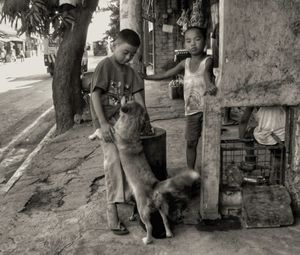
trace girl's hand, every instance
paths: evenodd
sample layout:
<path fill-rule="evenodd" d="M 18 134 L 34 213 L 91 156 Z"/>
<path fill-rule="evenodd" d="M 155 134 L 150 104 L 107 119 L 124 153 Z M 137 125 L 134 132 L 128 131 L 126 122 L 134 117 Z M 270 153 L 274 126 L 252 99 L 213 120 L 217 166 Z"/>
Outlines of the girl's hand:
<path fill-rule="evenodd" d="M 107 123 L 102 124 L 101 122 L 101 130 L 102 136 L 105 142 L 108 143 L 113 143 L 114 141 L 114 130 L 112 126 L 108 123 Z"/>
<path fill-rule="evenodd" d="M 211 84 L 206 90 L 204 94 L 204 95 L 208 95 L 206 94 L 211 95 L 216 95 L 217 91 L 217 87 L 215 85 Z"/>
<path fill-rule="evenodd" d="M 138 72 L 139 76 L 143 79 L 147 79 L 147 74 L 143 72 L 139 71 L 141 72 Z"/>

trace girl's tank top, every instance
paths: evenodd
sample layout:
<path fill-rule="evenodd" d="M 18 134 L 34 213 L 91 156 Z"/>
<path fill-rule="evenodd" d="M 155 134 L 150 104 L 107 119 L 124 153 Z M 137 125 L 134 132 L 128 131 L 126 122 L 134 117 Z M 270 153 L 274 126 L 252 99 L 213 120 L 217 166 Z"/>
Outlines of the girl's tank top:
<path fill-rule="evenodd" d="M 185 62 L 184 86 L 185 113 L 185 115 L 191 115 L 203 111 L 204 103 L 204 93 L 206 89 L 206 87 L 204 79 L 204 74 L 205 66 L 206 62 L 209 57 L 205 57 L 200 63 L 198 68 L 195 72 L 191 72 L 189 67 L 191 58 L 187 58 Z"/>

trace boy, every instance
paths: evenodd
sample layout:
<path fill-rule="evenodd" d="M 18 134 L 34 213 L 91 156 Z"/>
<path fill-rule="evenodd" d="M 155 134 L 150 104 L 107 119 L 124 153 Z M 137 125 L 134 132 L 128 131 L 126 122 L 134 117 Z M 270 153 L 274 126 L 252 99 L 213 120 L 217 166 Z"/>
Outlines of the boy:
<path fill-rule="evenodd" d="M 254 141 L 260 144 L 265 145 L 274 145 L 278 144 L 283 145 L 285 140 L 286 113 L 285 109 L 281 106 L 267 106 L 263 107 L 259 107 L 256 113 L 254 113 L 255 107 L 247 107 L 241 118 L 239 126 L 239 135 L 241 139 L 250 139 L 246 145 L 250 148 L 254 146 Z M 272 148 L 271 146 L 270 150 L 271 158 L 271 169 L 273 169 L 273 173 L 270 177 L 270 181 L 273 185 L 278 179 L 278 173 L 283 166 L 283 162 L 285 159 L 284 154 L 282 148 Z M 255 157 L 253 148 L 249 150 L 246 150 L 246 154 L 247 158 Z M 254 120 L 250 117 L 254 114 Z M 252 119 L 254 123 L 250 123 Z"/>
<path fill-rule="evenodd" d="M 245 111 L 241 117 L 239 128 L 239 134 L 241 139 L 246 138 L 255 139 L 259 144 L 268 145 L 274 145 L 278 143 L 282 143 L 285 139 L 285 132 L 286 114 L 285 109 L 281 106 L 270 106 L 266 107 L 259 107 L 257 112 L 254 116 L 257 123 L 256 127 L 251 123 L 249 123 L 255 107 L 247 107 Z"/>
<path fill-rule="evenodd" d="M 205 94 L 214 95 L 217 90 L 216 86 L 212 83 L 212 59 L 206 55 L 204 51 L 206 39 L 206 32 L 204 29 L 197 27 L 191 27 L 186 30 L 184 35 L 185 39 L 185 47 L 190 53 L 192 57 L 181 61 L 178 65 L 162 74 L 151 75 L 143 78 L 153 80 L 160 80 L 169 78 L 185 70 L 184 79 L 184 96 L 185 104 L 186 126 L 185 137 L 187 141 L 186 151 L 187 165 L 189 169 L 194 169 L 196 160 L 198 143 L 202 130 L 203 114 L 204 98 Z"/>
<path fill-rule="evenodd" d="M 114 132 L 113 125 L 119 117 L 119 110 L 122 103 L 133 99 L 139 103 L 145 108 L 143 96 L 143 82 L 131 67 L 126 64 L 134 57 L 140 44 L 140 40 L 138 34 L 129 29 L 123 29 L 118 35 L 113 44 L 113 55 L 104 59 L 98 64 L 92 77 L 91 90 L 91 112 L 94 126 L 101 134 L 101 145 L 104 156 L 104 164 L 105 178 L 107 193 L 107 218 L 109 227 L 114 234 L 121 235 L 128 234 L 128 230 L 119 219 L 116 204 L 125 202 L 127 198 L 127 192 L 125 197 L 125 190 L 127 185 L 120 161 L 117 149 L 114 143 Z"/>

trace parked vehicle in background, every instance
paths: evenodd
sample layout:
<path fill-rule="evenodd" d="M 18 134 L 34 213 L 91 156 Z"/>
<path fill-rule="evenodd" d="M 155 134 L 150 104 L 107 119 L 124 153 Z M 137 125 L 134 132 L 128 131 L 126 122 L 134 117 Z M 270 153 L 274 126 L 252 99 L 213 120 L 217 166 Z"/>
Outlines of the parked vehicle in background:
<path fill-rule="evenodd" d="M 93 52 L 94 56 L 102 56 L 107 55 L 107 42 L 104 40 L 97 40 L 99 41 L 94 41 L 93 44 Z"/>
<path fill-rule="evenodd" d="M 54 72 L 54 67 L 56 58 L 57 50 L 58 50 L 60 41 L 59 38 L 54 39 L 50 38 L 45 38 L 44 41 L 44 63 L 47 68 L 47 73 L 49 73 L 52 77 Z M 88 54 L 86 48 L 85 48 L 82 59 L 81 68 L 82 66 L 82 73 L 87 72 L 88 68 Z"/>

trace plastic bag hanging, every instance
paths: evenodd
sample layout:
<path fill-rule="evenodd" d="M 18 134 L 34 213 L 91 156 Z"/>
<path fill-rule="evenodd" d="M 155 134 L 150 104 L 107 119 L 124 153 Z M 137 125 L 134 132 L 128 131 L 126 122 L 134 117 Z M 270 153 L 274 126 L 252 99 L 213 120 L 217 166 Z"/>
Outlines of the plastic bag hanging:
<path fill-rule="evenodd" d="M 204 28 L 205 26 L 205 19 L 204 15 L 203 10 L 202 0 L 196 0 L 193 2 L 193 6 L 191 14 L 190 22 L 190 26 L 195 26 Z"/>
<path fill-rule="evenodd" d="M 183 10 L 181 15 L 179 19 L 178 19 L 176 23 L 178 23 L 176 24 L 182 27 L 182 32 L 186 31 L 186 30 L 189 25 L 189 15 L 188 17 L 189 10 Z"/>

